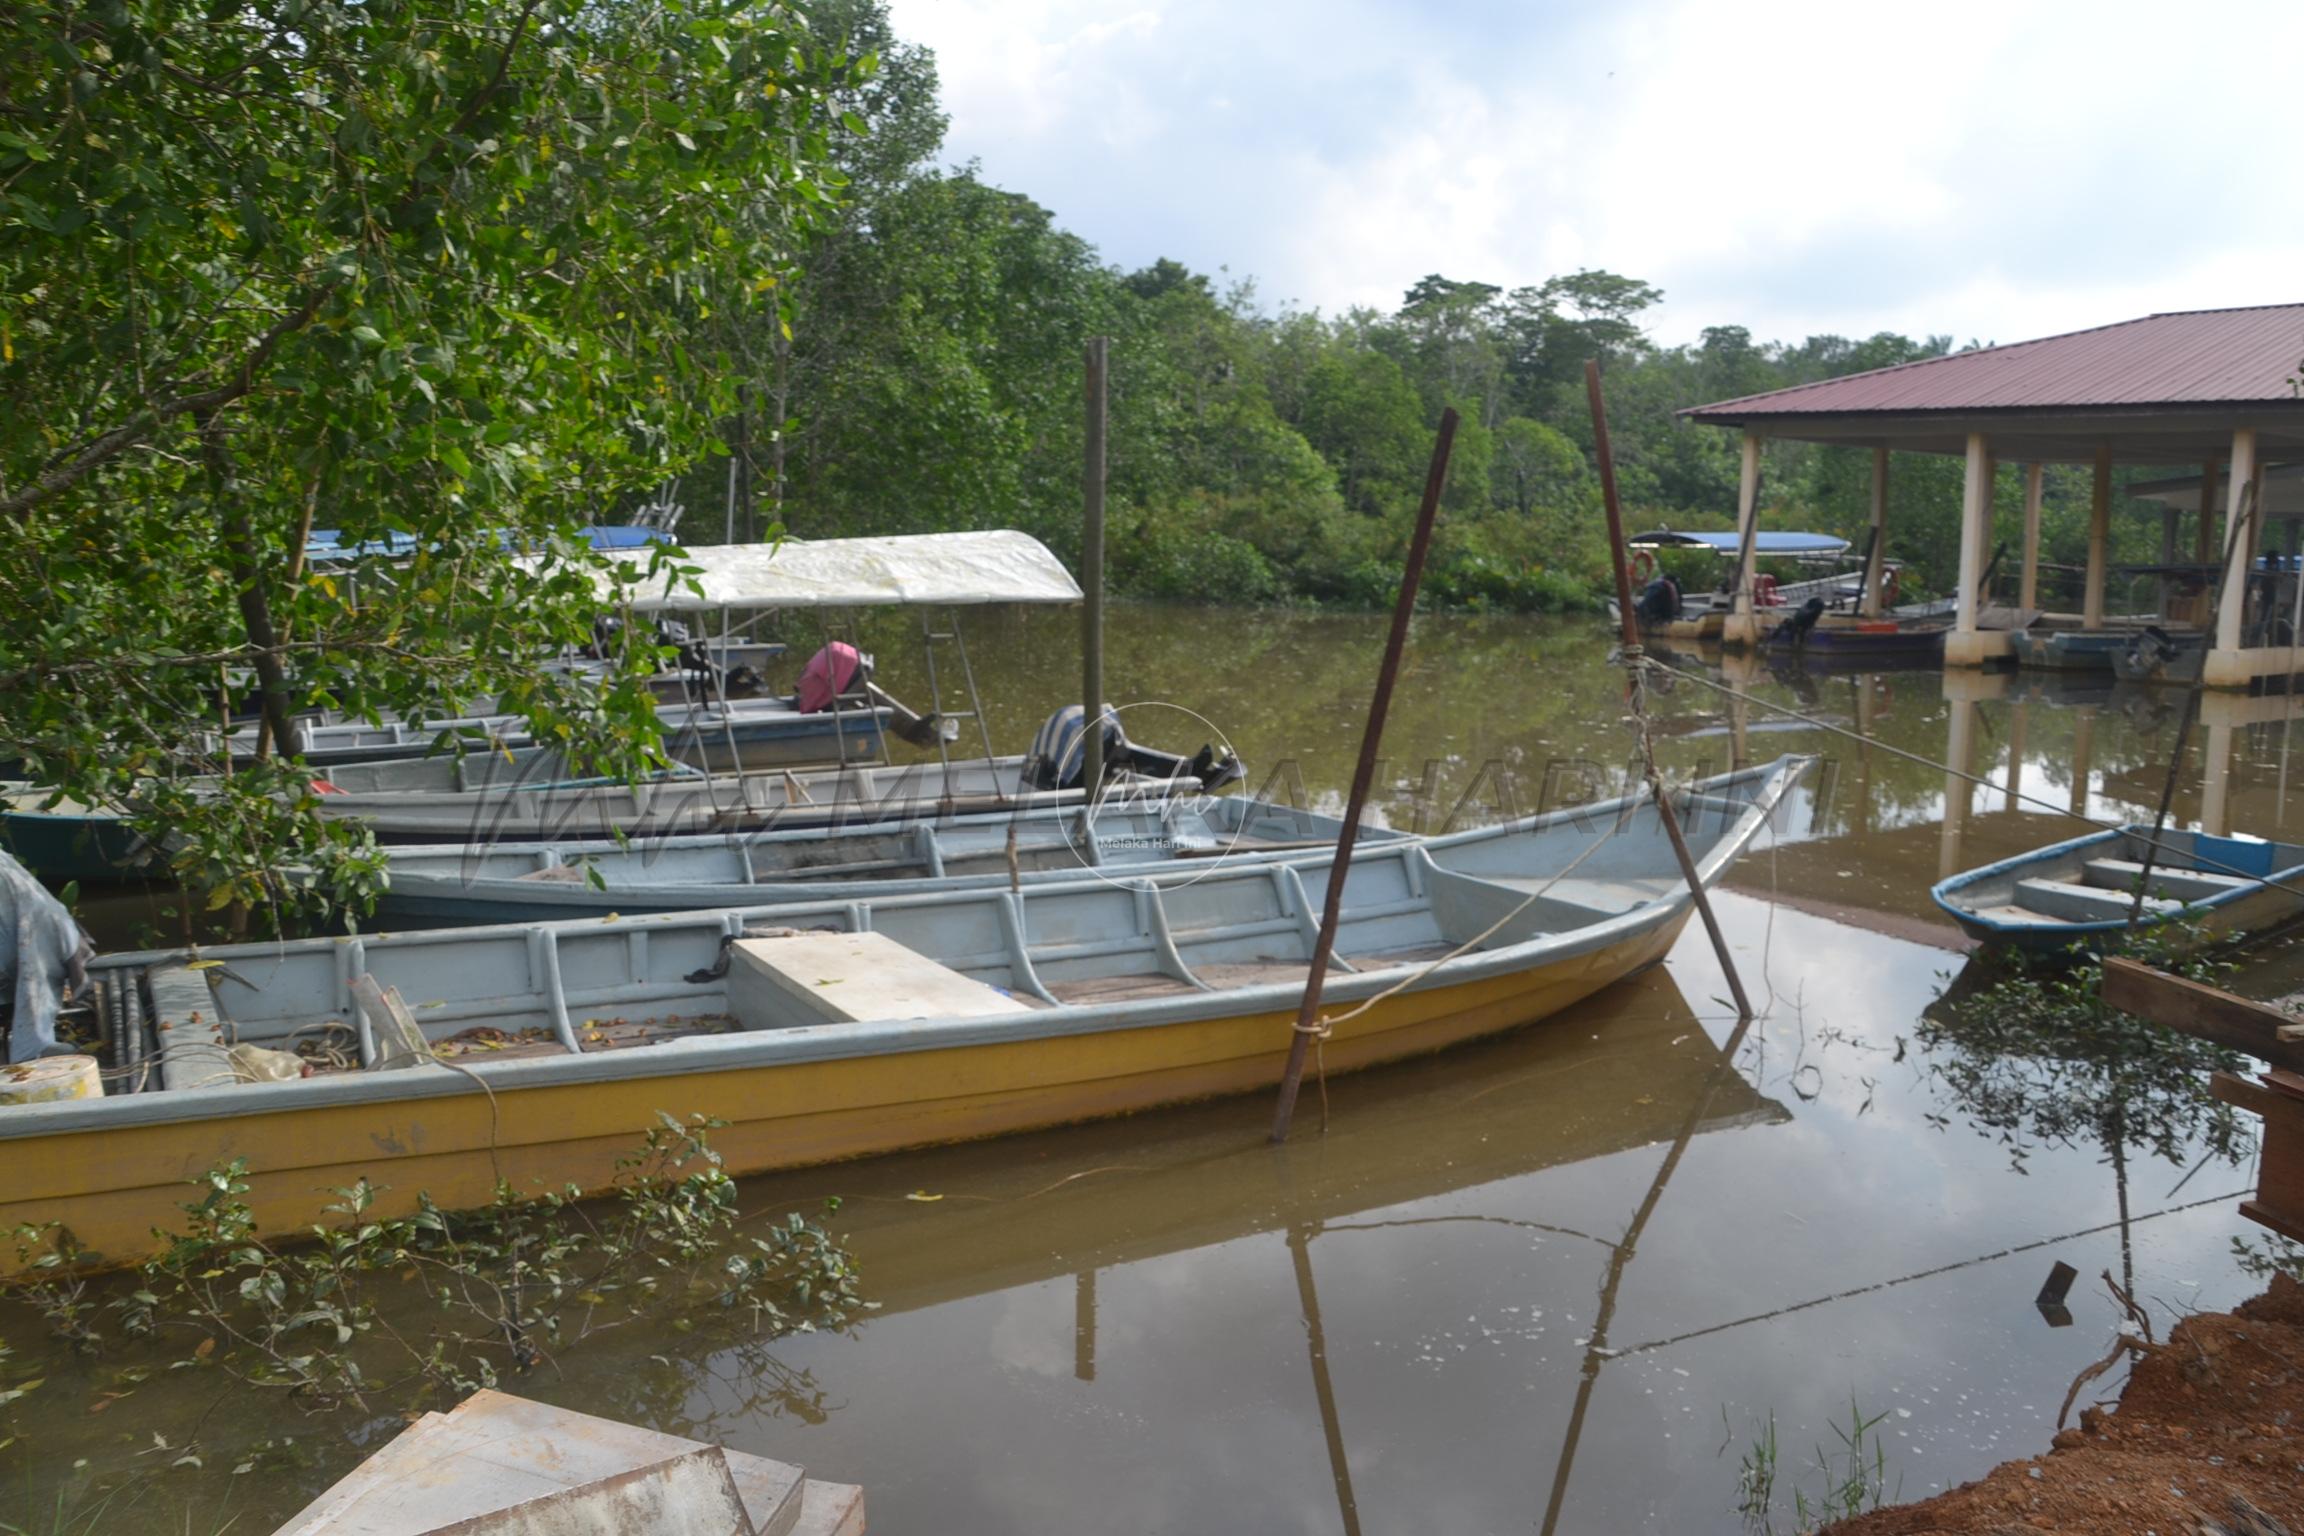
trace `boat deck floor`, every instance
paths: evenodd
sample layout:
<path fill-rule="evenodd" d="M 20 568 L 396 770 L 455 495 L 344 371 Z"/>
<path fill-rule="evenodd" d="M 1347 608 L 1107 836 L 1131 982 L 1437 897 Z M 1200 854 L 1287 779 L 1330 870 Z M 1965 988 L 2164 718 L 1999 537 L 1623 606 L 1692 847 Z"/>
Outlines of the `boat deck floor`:
<path fill-rule="evenodd" d="M 1186 995 L 1202 990 L 1166 973 L 1133 974 L 1049 981 L 1046 988 L 1064 1005 L 1104 1003 Z M 1210 963 L 1194 966 L 1194 973 L 1212 989 L 1220 991 L 1274 984 L 1302 987 L 1311 974 L 1306 961 L 1276 959 Z M 1453 954 L 1453 946 L 1436 943 L 1395 950 L 1345 956 L 1360 971 L 1428 963 Z M 1021 998 L 1034 1006 L 1048 1006 L 1038 999 Z"/>
<path fill-rule="evenodd" d="M 576 1025 L 576 1036 L 586 1054 L 637 1048 L 689 1037 L 733 1032 L 738 1026 L 732 1017 L 721 1013 L 632 1019 L 623 1017 L 585 1019 Z M 446 1062 L 492 1061 L 565 1055 L 565 1051 L 551 1030 L 539 1025 L 510 1030 L 491 1025 L 476 1025 L 433 1043 L 433 1055 Z M 310 1063 L 314 1075 L 361 1071 L 361 1065 L 340 1044 L 322 1041 L 299 1045 L 297 1053 Z"/>

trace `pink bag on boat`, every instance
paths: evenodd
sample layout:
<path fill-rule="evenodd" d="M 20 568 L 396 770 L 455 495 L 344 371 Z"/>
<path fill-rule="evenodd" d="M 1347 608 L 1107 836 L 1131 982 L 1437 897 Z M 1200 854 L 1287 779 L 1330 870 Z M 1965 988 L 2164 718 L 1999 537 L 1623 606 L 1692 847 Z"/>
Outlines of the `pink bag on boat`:
<path fill-rule="evenodd" d="M 828 710 L 837 696 L 847 693 L 867 666 L 866 660 L 853 645 L 835 641 L 824 646 L 809 659 L 800 675 L 795 702 L 799 712 L 811 714 Z"/>

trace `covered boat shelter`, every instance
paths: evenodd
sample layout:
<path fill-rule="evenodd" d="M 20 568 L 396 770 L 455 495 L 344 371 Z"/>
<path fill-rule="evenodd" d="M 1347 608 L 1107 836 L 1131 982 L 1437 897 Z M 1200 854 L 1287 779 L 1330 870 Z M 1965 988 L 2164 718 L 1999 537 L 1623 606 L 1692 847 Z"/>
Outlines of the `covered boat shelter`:
<path fill-rule="evenodd" d="M 2255 678 L 2304 672 L 2304 646 L 2242 647 L 2242 606 L 2247 570 L 2264 542 L 2264 470 L 2274 463 L 2304 461 L 2304 304 L 2164 314 L 2034 341 L 1984 348 L 1692 408 L 1683 417 L 1743 434 L 1738 533 L 1755 530 L 1762 445 L 1771 437 L 1872 450 L 1871 551 L 1865 589 L 1874 608 L 1887 541 L 1888 478 L 1891 452 L 1951 454 L 1965 459 L 1954 627 L 1946 642 L 1946 664 L 1972 667 L 2011 653 L 2008 633 L 1982 630 L 1978 622 L 1999 463 L 2027 464 L 2019 610 L 2036 607 L 2043 465 L 2056 463 L 2093 465 L 2093 497 L 2081 627 L 2103 631 L 2114 465 L 2184 466 L 2199 473 L 2195 504 L 2247 522 L 2239 537 L 2216 542 L 2208 514 L 2199 516 L 2194 557 L 2223 563 L 2222 587 L 2236 596 L 2218 610 L 2202 677 L 2212 687 L 2245 687 Z M 1724 641 L 1749 646 L 1760 639 L 1760 620 L 1752 605 L 1752 541 L 1745 537 Z"/>

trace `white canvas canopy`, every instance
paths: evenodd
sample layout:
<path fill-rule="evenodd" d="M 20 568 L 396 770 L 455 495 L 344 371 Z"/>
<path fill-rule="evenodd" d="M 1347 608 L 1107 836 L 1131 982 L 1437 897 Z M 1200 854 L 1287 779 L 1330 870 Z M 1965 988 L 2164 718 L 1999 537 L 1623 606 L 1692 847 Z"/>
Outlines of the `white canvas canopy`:
<path fill-rule="evenodd" d="M 795 609 L 897 605 L 967 605 L 991 603 L 1068 603 L 1080 601 L 1083 593 L 1069 572 L 1038 539 L 1013 529 L 812 541 L 788 539 L 779 545 L 692 546 L 674 563 L 697 568 L 701 596 L 684 582 L 655 578 L 638 584 L 632 606 L 639 611 L 709 610 L 723 608 Z M 651 552 L 644 548 L 608 553 L 638 576 L 646 571 Z"/>

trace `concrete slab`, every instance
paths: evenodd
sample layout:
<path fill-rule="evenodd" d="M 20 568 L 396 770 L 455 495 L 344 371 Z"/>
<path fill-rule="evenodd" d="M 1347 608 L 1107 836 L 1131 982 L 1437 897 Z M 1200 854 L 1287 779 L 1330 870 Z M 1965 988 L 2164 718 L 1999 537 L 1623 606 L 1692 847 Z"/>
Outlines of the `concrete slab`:
<path fill-rule="evenodd" d="M 446 1414 L 428 1414 L 283 1525 L 277 1536 L 421 1536 L 449 1529 L 506 1536 L 628 1527 L 565 1522 L 604 1512 L 657 1510 L 667 1498 L 694 1512 L 696 1523 L 642 1523 L 630 1529 L 711 1532 L 716 1536 L 790 1536 L 802 1517 L 805 1481 L 798 1467 L 483 1389 Z M 597 1487 L 606 1503 L 591 1506 L 562 1496 Z M 722 1522 L 727 1509 L 739 1518 Z"/>

